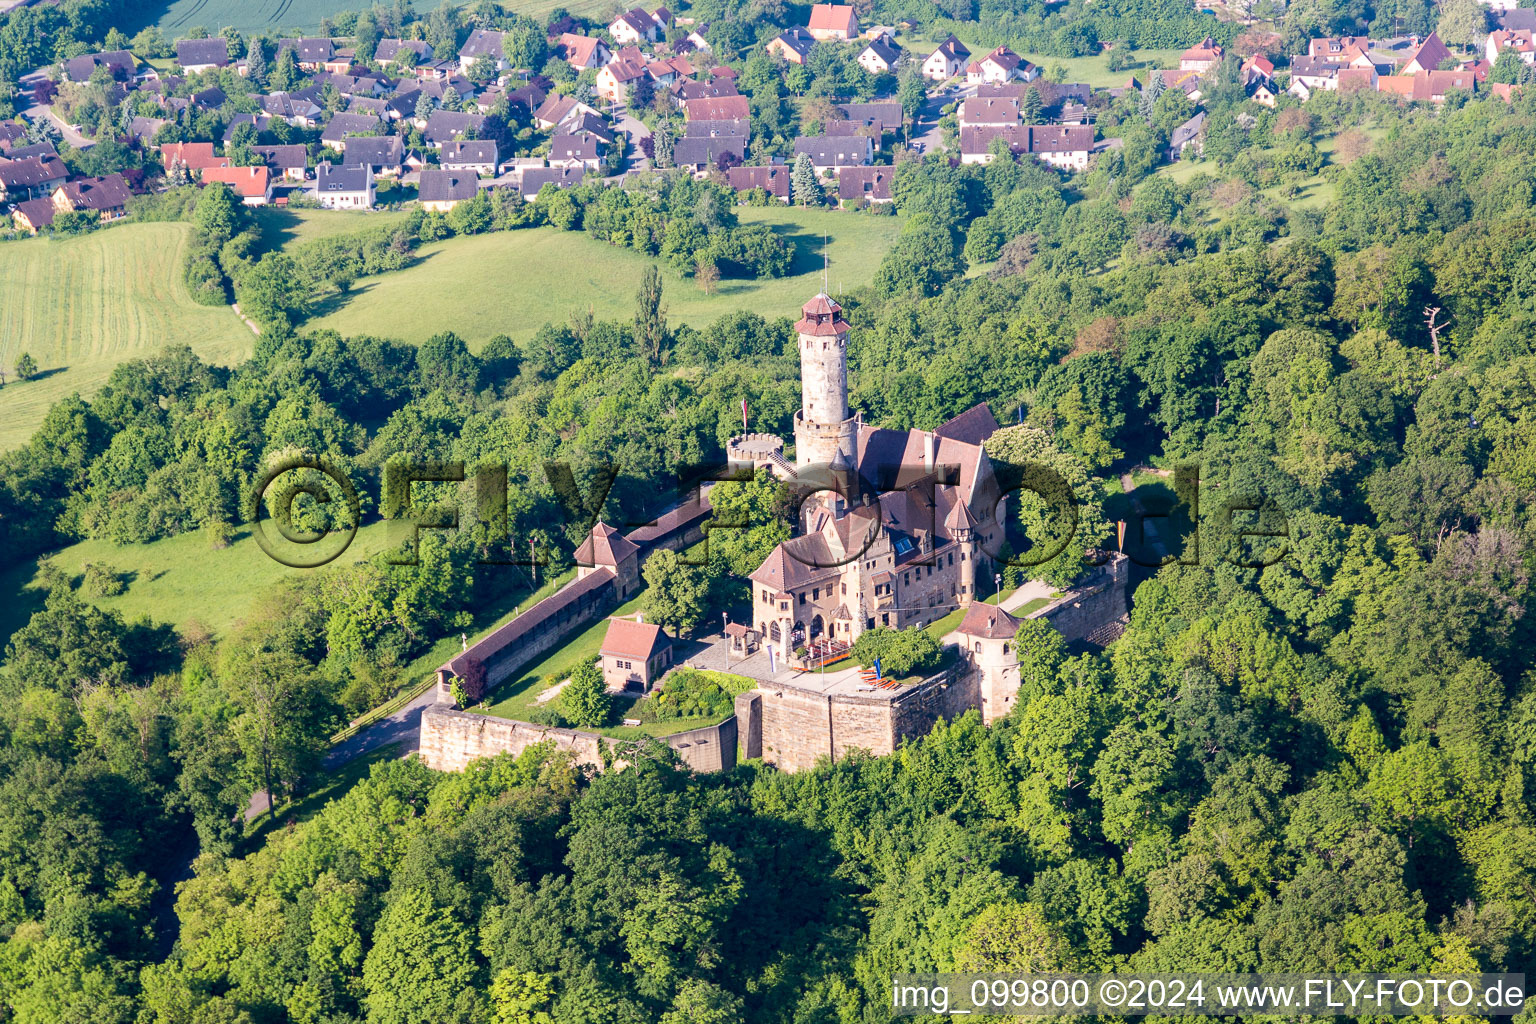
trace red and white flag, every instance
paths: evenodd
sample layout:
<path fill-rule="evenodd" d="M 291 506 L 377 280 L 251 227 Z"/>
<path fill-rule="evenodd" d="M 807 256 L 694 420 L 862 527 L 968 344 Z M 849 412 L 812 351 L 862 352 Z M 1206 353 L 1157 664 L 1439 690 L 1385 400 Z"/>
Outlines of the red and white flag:
<path fill-rule="evenodd" d="M 743 424 L 744 431 L 749 429 L 748 426 L 748 404 L 746 399 L 743 399 L 741 404 L 742 408 Z"/>

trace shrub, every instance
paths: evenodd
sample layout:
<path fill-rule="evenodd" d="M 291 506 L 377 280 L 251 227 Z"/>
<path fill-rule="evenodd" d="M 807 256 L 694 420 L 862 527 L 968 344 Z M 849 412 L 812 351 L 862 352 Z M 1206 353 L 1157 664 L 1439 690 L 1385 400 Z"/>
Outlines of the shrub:
<path fill-rule="evenodd" d="M 572 673 L 571 680 L 562 692 L 559 701 L 561 713 L 574 724 L 581 727 L 600 727 L 607 723 L 611 709 L 611 699 L 607 693 L 602 675 L 595 662 L 584 662 Z"/>
<path fill-rule="evenodd" d="M 917 626 L 902 630 L 879 627 L 863 633 L 855 643 L 852 652 L 854 658 L 866 667 L 871 667 L 877 658 L 881 661 L 882 674 L 886 677 L 899 678 L 929 670 L 937 665 L 942 654 L 942 648 L 937 638 Z"/>
<path fill-rule="evenodd" d="M 635 704 L 630 714 L 642 722 L 668 721 L 685 718 L 713 718 L 727 716 L 734 710 L 734 697 L 751 689 L 755 684 L 751 679 L 727 673 L 683 668 L 668 675 L 662 687 Z"/>
<path fill-rule="evenodd" d="M 550 704 L 536 707 L 528 713 L 527 718 L 531 723 L 554 728 L 570 728 L 570 723 L 556 706 Z"/>
<path fill-rule="evenodd" d="M 113 566 L 103 563 L 89 563 L 84 567 L 83 587 L 89 596 L 99 598 L 118 596 L 126 591 L 128 585 L 121 572 Z"/>

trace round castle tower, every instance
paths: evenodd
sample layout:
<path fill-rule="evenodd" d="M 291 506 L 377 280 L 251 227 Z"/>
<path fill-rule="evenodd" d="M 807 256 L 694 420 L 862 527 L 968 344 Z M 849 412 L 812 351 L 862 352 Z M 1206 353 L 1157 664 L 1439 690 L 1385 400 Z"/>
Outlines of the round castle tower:
<path fill-rule="evenodd" d="M 802 390 L 802 409 L 795 415 L 796 468 L 816 464 L 852 468 L 855 463 L 857 422 L 849 413 L 847 394 L 847 321 L 841 317 L 841 307 L 824 293 L 819 293 L 802 307 L 802 319 L 794 325 L 799 337 Z"/>

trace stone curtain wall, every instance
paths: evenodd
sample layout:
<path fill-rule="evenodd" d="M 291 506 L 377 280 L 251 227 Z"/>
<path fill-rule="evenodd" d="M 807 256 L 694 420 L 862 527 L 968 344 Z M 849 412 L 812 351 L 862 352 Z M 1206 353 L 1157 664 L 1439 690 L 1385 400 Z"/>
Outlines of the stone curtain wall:
<path fill-rule="evenodd" d="M 759 757 L 787 772 L 812 768 L 820 757 L 840 759 L 857 748 L 878 756 L 891 754 L 904 739 L 925 735 L 939 718 L 953 719 L 973 707 L 979 707 L 980 697 L 975 676 L 961 663 L 914 686 L 896 698 L 842 694 L 829 695 L 787 684 L 773 684 L 737 697 L 736 707 L 744 757 Z"/>
<path fill-rule="evenodd" d="M 1120 555 L 1102 569 L 1084 585 L 1077 588 L 1055 603 L 1046 607 L 1032 617 L 1042 618 L 1059 631 L 1067 642 L 1081 640 L 1100 627 L 1117 620 L 1127 612 L 1127 585 L 1130 563 L 1126 556 Z"/>
<path fill-rule="evenodd" d="M 556 748 L 573 752 L 576 762 L 603 770 L 602 745 L 615 743 L 595 733 L 550 727 L 454 710 L 435 704 L 424 709 L 421 720 L 419 754 L 429 767 L 443 771 L 461 771 L 476 759 L 509 753 L 515 756 L 538 743 L 553 742 Z M 718 724 L 668 736 L 663 739 L 695 771 L 726 771 L 736 765 L 737 723 L 733 717 Z"/>

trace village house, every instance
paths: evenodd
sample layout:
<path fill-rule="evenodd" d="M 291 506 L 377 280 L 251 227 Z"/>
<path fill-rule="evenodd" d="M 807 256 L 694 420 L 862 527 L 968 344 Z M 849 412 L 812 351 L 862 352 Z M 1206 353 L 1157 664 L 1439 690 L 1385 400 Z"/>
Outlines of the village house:
<path fill-rule="evenodd" d="M 672 159 L 675 166 L 687 169 L 699 176 L 719 167 L 722 157 L 727 157 L 729 162 L 740 163 L 745 157 L 745 137 L 731 135 L 723 136 L 696 136 L 690 135 L 676 140 L 673 144 Z"/>
<path fill-rule="evenodd" d="M 859 34 L 857 18 L 853 7 L 848 5 L 819 3 L 813 5 L 808 24 L 807 29 L 812 38 L 819 41 L 847 41 L 857 38 Z"/>
<path fill-rule="evenodd" d="M 354 136 L 366 137 L 376 135 L 382 131 L 384 126 L 380 119 L 370 114 L 336 113 L 327 124 L 321 135 L 321 141 L 331 148 L 339 152 L 345 152 L 349 137 Z"/>
<path fill-rule="evenodd" d="M 398 38 L 387 38 L 379 41 L 375 48 L 374 62 L 386 67 L 393 67 L 398 63 L 408 63 L 414 67 L 431 61 L 433 57 L 433 48 L 427 42 L 419 40 L 406 40 Z"/>
<path fill-rule="evenodd" d="M 322 108 L 310 97 L 301 94 L 278 91 L 264 96 L 260 100 L 263 110 L 272 116 L 281 118 L 292 126 L 308 128 L 316 126 L 323 113 Z"/>
<path fill-rule="evenodd" d="M 1039 76 L 1039 69 L 1013 52 L 1007 46 L 1001 46 L 966 67 L 966 76 L 968 84 L 977 84 L 989 82 L 1006 82 L 1015 80 L 1030 81 Z"/>
<path fill-rule="evenodd" d="M 1486 60 L 1491 64 L 1496 62 L 1499 53 L 1506 49 L 1512 49 L 1526 65 L 1536 64 L 1536 34 L 1527 29 L 1521 30 L 1500 29 L 1490 33 L 1486 40 L 1485 51 Z"/>
<path fill-rule="evenodd" d="M 335 50 L 333 42 L 330 38 L 283 38 L 278 41 L 278 51 L 289 49 L 293 50 L 299 67 L 303 70 L 311 72 L 323 69 L 326 64 L 333 61 Z"/>
<path fill-rule="evenodd" d="M 0 193 L 17 194 L 27 198 L 49 195 L 68 179 L 68 170 L 57 157 L 43 157 L 31 156 L 0 162 Z"/>
<path fill-rule="evenodd" d="M 316 169 L 313 197 L 323 207 L 330 209 L 371 209 L 375 204 L 376 192 L 372 170 L 367 167 L 341 167 L 323 161 Z"/>
<path fill-rule="evenodd" d="M 222 36 L 203 39 L 186 39 L 177 41 L 175 45 L 177 63 L 185 75 L 192 75 L 218 68 L 226 67 L 230 62 L 227 42 Z"/>
<path fill-rule="evenodd" d="M 935 81 L 945 81 L 962 73 L 970 57 L 970 50 L 953 35 L 949 35 L 922 63 L 922 77 Z"/>
<path fill-rule="evenodd" d="M 1430 102 L 1438 105 L 1446 101 L 1448 91 L 1459 90 L 1472 95 L 1477 91 L 1478 82 L 1476 72 L 1469 70 L 1437 70 L 1411 75 L 1380 76 L 1377 80 L 1378 91 L 1395 95 L 1412 102 Z"/>
<path fill-rule="evenodd" d="M 957 123 L 961 129 L 982 125 L 1004 125 L 1020 123 L 1020 100 L 1015 97 L 975 97 L 963 101 L 957 113 Z"/>
<path fill-rule="evenodd" d="M 1400 75 L 1409 76 L 1428 73 L 1439 69 L 1442 62 L 1452 58 L 1452 54 L 1435 32 L 1431 31 L 1422 41 L 1414 45 L 1407 60 L 1399 71 Z"/>
<path fill-rule="evenodd" d="M 838 196 L 840 202 L 864 200 L 872 204 L 892 202 L 892 197 L 890 189 L 893 178 L 893 168 L 886 166 L 864 166 L 850 167 L 837 168 Z"/>
<path fill-rule="evenodd" d="M 899 102 L 836 103 L 835 108 L 845 119 L 875 126 L 879 135 L 892 134 L 900 132 L 904 119 L 904 110 Z"/>
<path fill-rule="evenodd" d="M 761 188 L 776 198 L 787 203 L 790 198 L 790 169 L 782 164 L 772 166 L 732 167 L 727 173 L 727 180 L 730 187 L 739 193 Z"/>
<path fill-rule="evenodd" d="M 688 100 L 722 96 L 740 95 L 733 79 L 725 78 L 716 78 L 703 82 L 683 77 L 673 83 L 669 90 L 680 110 Z"/>
<path fill-rule="evenodd" d="M 499 164 L 497 143 L 493 140 L 457 140 L 446 143 L 441 149 L 439 162 L 442 170 L 470 173 L 486 177 L 496 177 Z"/>
<path fill-rule="evenodd" d="M 750 118 L 750 107 L 747 97 L 738 95 L 706 97 L 685 101 L 683 107 L 686 122 L 703 121 L 723 121 L 727 120 L 747 122 Z"/>
<path fill-rule="evenodd" d="M 675 56 L 667 58 L 649 61 L 646 65 L 646 72 L 657 86 L 669 87 L 678 82 L 687 79 L 695 73 L 693 66 L 682 56 Z"/>
<path fill-rule="evenodd" d="M 26 127 L 16 120 L 6 119 L 0 119 L 0 154 L 7 153 L 18 145 L 23 144 L 26 137 Z"/>
<path fill-rule="evenodd" d="M 571 33 L 562 33 L 554 51 L 579 72 L 592 68 L 600 68 L 610 60 L 610 52 L 604 41 L 598 38 Z"/>
<path fill-rule="evenodd" d="M 1192 71 L 1203 75 L 1221 63 L 1225 49 L 1208 36 L 1200 43 L 1184 51 L 1180 57 L 1179 69 L 1183 71 Z"/>
<path fill-rule="evenodd" d="M 1091 126 L 1057 125 L 1017 125 L 980 126 L 962 129 L 960 135 L 962 164 L 988 164 L 995 158 L 991 148 L 995 139 L 1002 139 L 1014 156 L 1028 154 L 1049 165 L 1063 170 L 1080 171 L 1087 168 L 1094 146 L 1095 129 Z"/>
<path fill-rule="evenodd" d="M 1273 79 L 1274 64 L 1260 54 L 1255 54 L 1242 64 L 1239 73 L 1239 79 L 1249 99 L 1263 106 L 1273 108 L 1276 104 L 1279 92 Z"/>
<path fill-rule="evenodd" d="M 104 68 L 115 81 L 121 82 L 132 78 L 137 66 L 137 62 L 131 53 L 125 50 L 115 50 L 77 56 L 63 61 L 64 76 L 72 83 L 87 83 L 98 68 Z"/>
<path fill-rule="evenodd" d="M 882 40 L 875 40 L 868 43 L 857 57 L 857 62 L 872 74 L 879 74 L 893 71 L 901 53 L 899 48 Z"/>
<path fill-rule="evenodd" d="M 423 169 L 420 173 L 418 197 L 423 209 L 429 212 L 447 213 L 459 203 L 473 198 L 479 191 L 478 178 L 475 174 L 462 171 L 443 169 Z"/>
<path fill-rule="evenodd" d="M 103 178 L 87 177 L 68 182 L 53 191 L 51 200 L 57 212 L 75 212 L 88 211 L 97 213 L 100 221 L 105 222 L 115 220 L 126 215 L 126 207 L 131 194 L 128 184 L 121 174 L 115 173 Z"/>
<path fill-rule="evenodd" d="M 376 178 L 397 176 L 403 173 L 404 152 L 402 139 L 398 136 L 350 137 L 344 150 L 341 166 L 347 168 L 367 167 Z"/>
<path fill-rule="evenodd" d="M 36 198 L 17 203 L 12 212 L 12 219 L 15 229 L 19 231 L 26 231 L 35 236 L 42 230 L 52 226 L 54 217 L 57 210 L 51 198 Z"/>
<path fill-rule="evenodd" d="M 764 49 L 771 56 L 777 57 L 794 64 L 803 65 L 812 48 L 817 40 L 807 31 L 796 26 L 786 30 L 764 45 Z"/>
<path fill-rule="evenodd" d="M 268 130 L 273 119 L 270 115 L 263 112 L 258 114 L 238 114 L 232 118 L 222 134 L 222 141 L 226 147 L 234 141 L 237 129 L 245 125 L 250 125 L 258 134 Z"/>
<path fill-rule="evenodd" d="M 599 654 L 602 674 L 607 689 L 612 692 L 634 691 L 649 692 L 673 664 L 673 649 L 671 640 L 658 625 L 616 618 L 610 620 Z"/>
<path fill-rule="evenodd" d="M 600 166 L 606 147 L 601 140 L 590 134 L 585 133 L 577 135 L 556 134 L 551 138 L 548 159 L 551 168 L 572 168 L 584 170 L 595 170 Z"/>
<path fill-rule="evenodd" d="M 166 119 L 135 116 L 130 119 L 128 131 L 129 137 L 145 147 L 149 147 L 161 128 L 170 122 Z"/>
<path fill-rule="evenodd" d="M 262 206 L 268 204 L 272 197 L 272 184 L 268 167 L 264 164 L 260 166 L 212 168 L 206 169 L 201 176 L 204 186 L 219 181 L 229 186 L 246 206 Z"/>
<path fill-rule="evenodd" d="M 546 130 L 551 129 L 585 113 L 595 116 L 600 116 L 596 109 L 569 96 L 550 94 L 533 115 L 534 122 L 540 128 Z"/>
<path fill-rule="evenodd" d="M 816 136 L 797 138 L 794 143 L 794 153 L 796 157 L 804 153 L 809 157 L 819 176 L 844 166 L 860 166 L 870 164 L 874 153 L 873 139 L 859 136 Z"/>
<path fill-rule="evenodd" d="M 459 51 L 459 73 L 467 75 L 477 60 L 483 57 L 491 60 L 498 71 L 507 70 L 509 66 L 504 53 L 504 33 L 497 31 L 477 28 L 472 31 Z"/>
<path fill-rule="evenodd" d="M 439 150 L 443 145 L 472 131 L 478 132 L 485 122 L 485 115 L 467 113 L 440 109 L 432 112 L 423 131 L 423 135 L 429 145 Z"/>
<path fill-rule="evenodd" d="M 163 165 L 168 171 L 178 165 L 186 169 L 193 178 L 200 177 L 202 171 L 208 168 L 230 166 L 227 158 L 215 155 L 213 143 L 203 142 L 187 142 L 185 143 L 170 143 L 160 147 L 160 156 Z"/>
<path fill-rule="evenodd" d="M 1176 161 L 1182 158 L 1192 146 L 1198 156 L 1203 146 L 1203 131 L 1207 114 L 1202 110 L 1176 128 L 1171 134 L 1166 156 L 1171 161 Z"/>
<path fill-rule="evenodd" d="M 262 158 L 271 172 L 285 181 L 303 182 L 307 176 L 307 147 L 301 144 L 288 144 L 286 145 L 256 146 L 250 148 L 253 154 Z"/>
<path fill-rule="evenodd" d="M 604 66 L 598 73 L 594 87 L 598 95 L 615 104 L 626 102 L 630 87 L 641 80 L 649 77 L 644 63 L 620 58 L 616 58 Z"/>
<path fill-rule="evenodd" d="M 540 190 L 547 184 L 559 189 L 569 188 L 581 183 L 585 175 L 585 169 L 578 167 L 551 167 L 549 168 L 528 168 L 523 172 L 521 180 L 521 191 L 526 201 L 536 201 Z"/>
<path fill-rule="evenodd" d="M 648 12 L 641 8 L 637 7 L 620 14 L 608 27 L 609 35 L 620 45 L 639 45 L 642 41 L 652 43 L 659 41 L 665 31 L 667 18 L 665 9 L 658 9 L 654 12 Z"/>
<path fill-rule="evenodd" d="M 402 119 L 402 112 L 392 108 L 385 99 L 374 97 L 366 97 L 359 95 L 352 95 L 344 112 L 352 114 L 362 114 L 389 121 Z"/>

